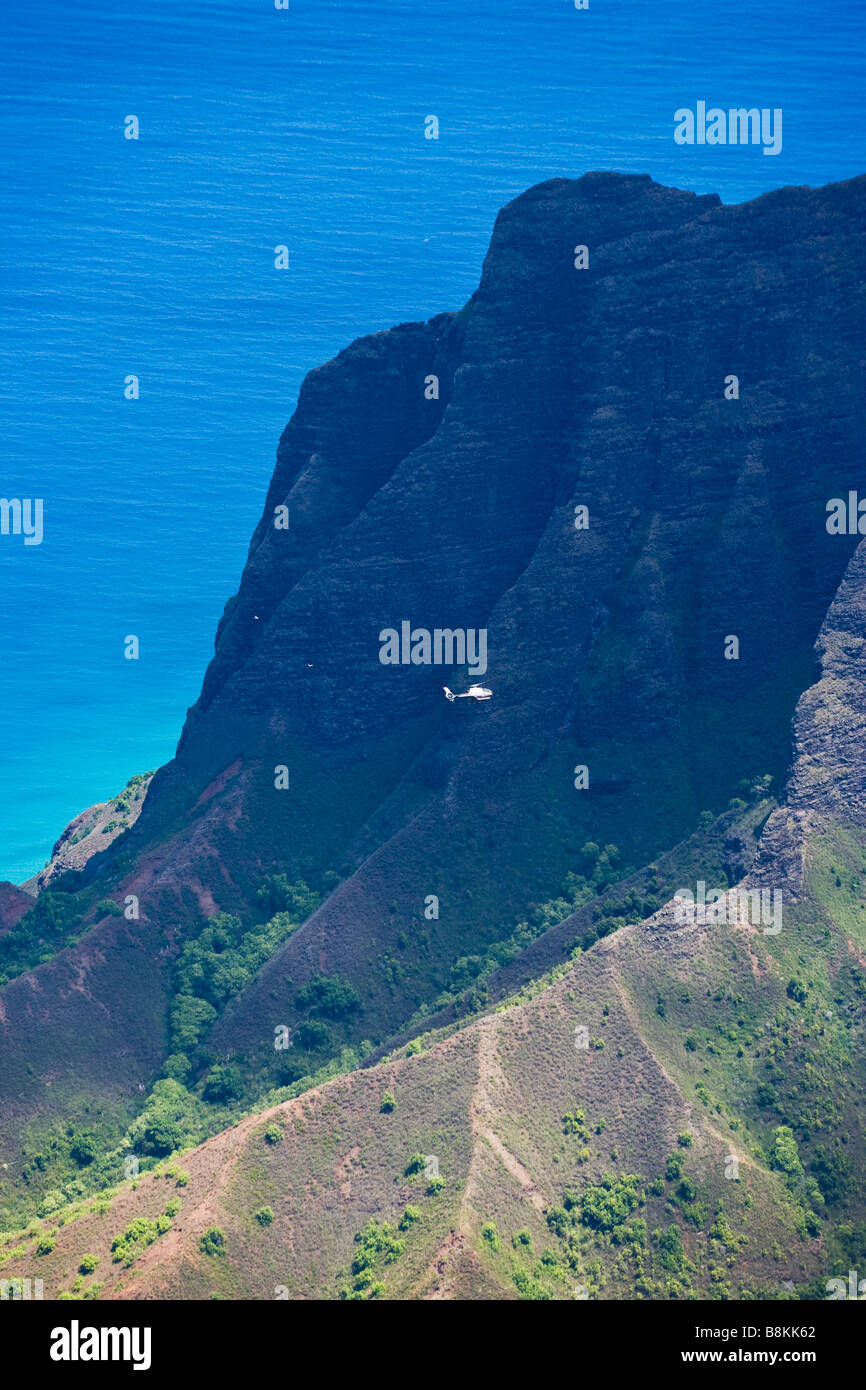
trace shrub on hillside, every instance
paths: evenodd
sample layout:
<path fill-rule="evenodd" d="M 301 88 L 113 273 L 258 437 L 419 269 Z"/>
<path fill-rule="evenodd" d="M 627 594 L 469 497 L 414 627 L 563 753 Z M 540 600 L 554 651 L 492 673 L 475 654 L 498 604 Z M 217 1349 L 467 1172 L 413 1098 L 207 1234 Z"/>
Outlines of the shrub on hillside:
<path fill-rule="evenodd" d="M 86 1133 L 76 1135 L 70 1148 L 70 1155 L 79 1166 L 87 1166 L 93 1162 L 98 1152 L 98 1144 L 94 1135 Z"/>
<path fill-rule="evenodd" d="M 300 1024 L 295 1031 L 295 1041 L 298 1047 L 308 1052 L 320 1051 L 329 1046 L 331 1041 L 330 1032 L 327 1025 L 316 1019 L 312 1019 Z M 301 1063 L 293 1062 L 293 1068 L 301 1067 Z M 302 1067 L 300 1074 L 305 1074 Z"/>
<path fill-rule="evenodd" d="M 193 1052 L 204 1032 L 210 1027 L 217 1017 L 217 1010 L 205 1000 L 189 994 L 180 994 L 175 999 L 171 1007 L 170 1016 L 173 1053 L 189 1054 Z"/>
<path fill-rule="evenodd" d="M 139 1150 L 144 1153 L 161 1157 L 169 1155 L 181 1145 L 183 1137 L 179 1126 L 175 1121 L 163 1116 L 156 1116 L 145 1125 L 138 1143 Z"/>
<path fill-rule="evenodd" d="M 627 1218 L 643 1201 L 639 1188 L 641 1180 L 637 1175 L 622 1174 L 619 1178 L 607 1173 L 598 1184 L 587 1188 L 581 1195 L 579 1203 L 580 1217 L 583 1224 L 600 1231 L 607 1232 L 624 1223 Z"/>
<path fill-rule="evenodd" d="M 773 1140 L 770 1155 L 770 1166 L 785 1173 L 790 1181 L 804 1177 L 804 1171 L 799 1155 L 796 1139 L 791 1128 L 787 1126 L 777 1126 L 773 1132 Z"/>
<path fill-rule="evenodd" d="M 487 1222 L 482 1226 L 481 1231 L 482 1238 L 489 1247 L 493 1250 L 498 1250 L 501 1244 L 495 1224 L 492 1222 Z"/>
<path fill-rule="evenodd" d="M 360 1009 L 361 1000 L 351 983 L 336 975 L 331 976 L 317 975 L 301 989 L 296 997 L 296 1004 L 299 1008 L 308 1009 L 311 1013 L 335 1020 L 344 1020 Z"/>
<path fill-rule="evenodd" d="M 289 912 L 299 923 L 307 919 L 318 907 L 321 897 L 310 889 L 303 880 L 292 884 L 285 873 L 276 873 L 268 876 L 256 893 L 256 899 L 269 916 L 279 912 Z"/>
<path fill-rule="evenodd" d="M 123 915 L 123 909 L 116 901 L 110 898 L 103 898 L 95 906 L 94 912 L 97 919 L 107 916 L 113 916 L 118 917 Z"/>
<path fill-rule="evenodd" d="M 163 1077 L 185 1083 L 189 1075 L 191 1068 L 190 1060 L 185 1053 L 172 1053 L 167 1057 L 162 1070 Z"/>
<path fill-rule="evenodd" d="M 225 1256 L 225 1234 L 219 1227 L 211 1227 L 200 1237 L 199 1246 L 202 1253 L 209 1256 Z"/>
<path fill-rule="evenodd" d="M 203 1088 L 203 1098 L 210 1103 L 227 1103 L 238 1098 L 240 1088 L 240 1080 L 236 1069 L 229 1065 L 218 1065 L 213 1067 Z"/>

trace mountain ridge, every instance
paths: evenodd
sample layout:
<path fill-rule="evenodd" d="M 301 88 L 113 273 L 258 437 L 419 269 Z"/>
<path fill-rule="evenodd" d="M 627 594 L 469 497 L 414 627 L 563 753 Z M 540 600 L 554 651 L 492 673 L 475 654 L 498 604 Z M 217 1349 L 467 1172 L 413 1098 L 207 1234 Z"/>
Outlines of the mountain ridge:
<path fill-rule="evenodd" d="M 453 1026 L 564 964 L 577 941 L 603 936 L 571 969 L 606 957 L 660 891 L 670 896 L 680 864 L 740 880 L 790 757 L 790 719 L 827 768 L 824 790 L 850 785 L 808 719 L 819 629 L 825 656 L 860 648 L 829 620 L 857 624 L 861 552 L 823 526 L 826 499 L 846 493 L 864 420 L 861 378 L 865 178 L 819 190 L 783 189 L 741 206 L 662 187 L 645 177 L 600 174 L 539 184 L 500 212 L 477 291 L 463 310 L 363 338 L 307 378 L 287 430 L 238 594 L 226 607 L 200 699 L 190 711 L 173 761 L 155 774 L 136 824 L 42 896 L 36 919 L 21 917 L 23 969 L 0 992 L 5 1059 L 0 1090 L 11 1125 L 0 1139 L 4 1160 L 28 1168 L 57 1120 L 96 1112 L 118 1145 L 166 1066 L 200 1105 L 214 1070 L 238 1067 L 247 1101 L 342 1064 L 374 1061 L 424 1027 Z M 182 1058 L 174 1047 L 178 966 L 222 912 L 253 937 L 284 889 L 322 898 L 239 983 Z M 476 711 L 445 704 L 442 668 L 381 665 L 378 634 L 404 620 L 431 627 L 488 627 L 493 701 Z M 755 872 L 782 872 L 787 822 L 801 820 L 806 840 L 859 830 L 832 796 L 818 827 L 799 762 L 783 808 L 764 826 Z M 859 668 L 854 659 L 824 680 L 854 682 L 844 709 L 849 771 L 860 745 Z M 305 1072 L 289 1081 L 272 1039 L 278 1026 L 327 1041 L 299 1053 Z M 648 1023 L 619 1001 L 636 1050 Z M 323 977 L 344 1012 L 323 1015 Z M 27 1183 L 43 1194 L 60 1183 L 31 1171 Z M 140 914 L 130 920 L 114 911 L 132 894 Z M 724 659 L 729 633 L 740 637 L 740 659 Z M 740 376 L 740 398 L 724 399 L 730 373 Z M 589 508 L 589 528 L 575 529 L 576 506 Z M 575 247 L 586 245 L 590 268 L 575 268 Z M 288 530 L 272 525 L 278 507 L 288 507 Z M 577 767 L 588 768 L 589 788 L 574 786 Z"/>

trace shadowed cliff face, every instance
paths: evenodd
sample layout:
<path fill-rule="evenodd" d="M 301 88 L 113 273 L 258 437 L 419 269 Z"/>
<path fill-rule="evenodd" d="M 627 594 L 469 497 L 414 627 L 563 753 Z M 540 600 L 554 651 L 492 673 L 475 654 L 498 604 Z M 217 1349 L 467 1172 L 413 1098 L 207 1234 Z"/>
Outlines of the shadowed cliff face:
<path fill-rule="evenodd" d="M 534 187 L 499 213 L 478 291 L 462 311 L 364 338 L 308 377 L 280 444 L 275 473 L 238 595 L 227 605 L 200 700 L 189 713 L 175 760 L 156 775 L 134 830 L 86 869 L 88 881 L 140 896 L 143 926 L 135 929 L 130 961 L 147 976 L 158 1020 L 166 967 L 149 943 L 169 942 L 181 913 L 244 909 L 267 872 L 311 878 L 335 869 L 345 881 L 248 986 L 214 1031 L 216 1048 L 252 1048 L 288 1020 L 299 984 L 317 972 L 338 972 L 355 982 L 365 1005 L 357 1035 L 383 1035 L 438 992 L 452 960 L 511 930 L 534 900 L 556 892 L 584 840 L 615 841 L 636 868 L 693 831 L 700 810 L 723 808 L 743 777 L 785 770 L 795 702 L 815 676 L 813 645 L 857 540 L 826 533 L 825 502 L 856 487 L 865 421 L 862 395 L 866 178 L 818 190 L 786 189 L 738 207 L 659 186 L 645 177 L 596 174 Z M 465 688 L 465 673 L 431 665 L 382 665 L 379 633 L 407 621 L 415 628 L 487 629 L 489 704 L 446 704 L 441 685 Z M 52 964 L 10 998 L 17 1027 L 25 1027 L 34 994 L 50 993 Z M 130 1068 L 144 1079 L 164 1046 L 161 1023 L 146 1026 L 152 1044 L 127 1053 Z M 66 997 L 87 1031 L 87 995 L 71 990 Z M 84 973 L 104 965 L 91 936 Z M 739 377 L 739 399 L 725 399 L 726 377 Z M 289 789 L 274 788 L 276 767 L 288 767 Z M 576 766 L 588 768 L 589 788 L 574 788 Z M 588 247 L 589 268 L 575 268 L 575 247 Z M 729 637 L 739 638 L 739 660 L 724 658 Z M 576 507 L 588 508 L 589 527 L 575 529 Z M 438 918 L 423 916 L 428 896 L 439 898 Z M 288 507 L 288 529 L 273 526 L 280 506 Z"/>
<path fill-rule="evenodd" d="M 739 208 L 657 187 L 648 179 L 593 174 L 578 182 L 554 181 L 531 191 L 502 211 L 478 291 L 464 313 L 365 339 L 310 377 L 281 443 L 277 469 L 239 594 L 228 607 L 201 699 L 185 727 L 179 762 L 191 761 L 208 719 L 276 715 L 320 747 L 375 735 L 428 710 L 442 683 L 434 668 L 381 668 L 378 634 L 406 618 L 419 627 L 487 627 L 496 715 L 484 725 L 508 736 L 535 730 L 540 747 L 566 727 L 593 736 L 678 730 L 691 705 L 741 700 L 747 682 L 768 680 L 797 644 L 810 646 L 851 548 L 823 531 L 825 499 L 849 480 L 862 416 L 860 338 L 863 183 L 815 193 L 793 189 Z M 741 637 L 740 665 L 720 656 L 728 632 Z M 735 371 L 742 386 L 738 402 L 723 399 L 724 378 Z M 589 506 L 589 531 L 574 532 L 574 506 Z M 424 400 L 427 373 L 440 377 L 441 400 Z M 590 269 L 574 270 L 575 244 L 589 246 Z M 290 529 L 274 530 L 273 508 L 288 505 Z"/>

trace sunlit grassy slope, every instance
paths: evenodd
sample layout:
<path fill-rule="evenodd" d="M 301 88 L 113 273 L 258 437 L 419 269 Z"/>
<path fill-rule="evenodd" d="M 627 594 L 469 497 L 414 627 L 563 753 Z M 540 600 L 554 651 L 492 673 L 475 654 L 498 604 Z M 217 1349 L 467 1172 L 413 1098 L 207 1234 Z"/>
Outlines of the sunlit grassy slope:
<path fill-rule="evenodd" d="M 405 1048 L 373 1068 L 353 1072 L 238 1124 L 181 1157 L 58 1221 L 49 1217 L 6 1239 L 3 1275 L 40 1274 L 52 1296 L 71 1290 L 84 1255 L 99 1257 L 95 1271 L 78 1279 L 78 1295 L 98 1285 L 98 1297 L 179 1298 L 765 1298 L 824 1297 L 824 1283 L 866 1257 L 863 1155 L 863 1007 L 866 994 L 866 929 L 859 885 L 866 868 L 866 846 L 847 828 L 811 844 L 806 892 L 786 910 L 778 936 L 749 925 L 682 926 L 669 911 L 615 933 L 488 1013 Z M 113 1256 L 111 1244 L 140 1221 Z"/>

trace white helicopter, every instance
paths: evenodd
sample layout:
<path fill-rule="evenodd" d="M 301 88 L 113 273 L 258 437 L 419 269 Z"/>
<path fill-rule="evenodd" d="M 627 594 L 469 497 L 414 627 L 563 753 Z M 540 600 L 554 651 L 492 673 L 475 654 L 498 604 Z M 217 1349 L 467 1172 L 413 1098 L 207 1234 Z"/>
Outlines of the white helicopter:
<path fill-rule="evenodd" d="M 489 700 L 492 695 L 492 691 L 484 686 L 477 684 L 473 684 L 467 691 L 457 694 L 453 693 L 448 687 L 443 687 L 446 698 L 451 702 L 461 699 L 469 699 L 477 702 Z"/>

